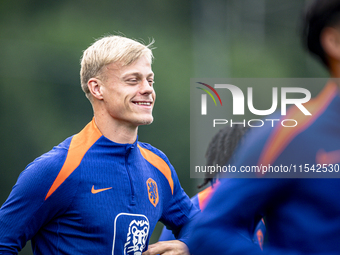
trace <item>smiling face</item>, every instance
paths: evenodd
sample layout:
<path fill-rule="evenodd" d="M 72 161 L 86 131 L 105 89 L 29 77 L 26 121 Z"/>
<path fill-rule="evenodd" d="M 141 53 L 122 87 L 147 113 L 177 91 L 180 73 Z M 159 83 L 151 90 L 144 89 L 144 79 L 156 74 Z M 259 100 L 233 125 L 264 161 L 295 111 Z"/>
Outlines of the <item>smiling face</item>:
<path fill-rule="evenodd" d="M 148 58 L 143 56 L 131 64 L 126 66 L 123 66 L 118 63 L 112 63 L 104 67 L 101 77 L 104 77 L 102 79 L 98 79 L 101 105 L 102 110 L 110 117 L 110 121 L 114 122 L 116 125 L 125 126 L 129 128 L 135 128 L 141 125 L 151 124 L 153 120 L 152 112 L 155 100 L 155 92 L 153 87 L 154 79 L 154 74 L 151 68 L 151 63 Z"/>

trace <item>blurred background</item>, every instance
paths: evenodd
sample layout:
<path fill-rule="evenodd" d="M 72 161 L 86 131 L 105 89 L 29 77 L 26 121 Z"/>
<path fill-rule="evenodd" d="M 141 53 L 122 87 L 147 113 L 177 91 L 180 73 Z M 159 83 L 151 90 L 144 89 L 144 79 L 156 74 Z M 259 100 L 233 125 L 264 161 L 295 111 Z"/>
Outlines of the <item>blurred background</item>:
<path fill-rule="evenodd" d="M 304 0 L 214 0 L 210 1 L 198 0 L 170 0 L 120 1 L 61 0 L 57 1 L 41 0 L 0 0 L 0 122 L 1 145 L 0 150 L 0 204 L 5 201 L 18 176 L 27 164 L 68 137 L 80 131 L 92 118 L 92 108 L 81 90 L 79 80 L 80 58 L 83 52 L 95 39 L 108 34 L 122 33 L 128 37 L 144 40 L 147 44 L 154 37 L 155 43 L 153 70 L 155 74 L 155 86 L 157 97 L 154 113 L 155 119 L 153 125 L 141 127 L 139 131 L 139 140 L 151 144 L 165 152 L 177 171 L 182 185 L 190 197 L 198 191 L 196 187 L 202 180 L 190 179 L 189 166 L 189 115 L 189 92 L 190 78 L 212 78 L 235 77 L 262 78 L 327 77 L 325 70 L 301 48 L 299 33 L 299 19 Z M 156 242 L 162 225 L 158 225 L 150 243 Z M 28 244 L 20 254 L 32 254 Z M 321 88 L 310 88 L 316 91 Z"/>

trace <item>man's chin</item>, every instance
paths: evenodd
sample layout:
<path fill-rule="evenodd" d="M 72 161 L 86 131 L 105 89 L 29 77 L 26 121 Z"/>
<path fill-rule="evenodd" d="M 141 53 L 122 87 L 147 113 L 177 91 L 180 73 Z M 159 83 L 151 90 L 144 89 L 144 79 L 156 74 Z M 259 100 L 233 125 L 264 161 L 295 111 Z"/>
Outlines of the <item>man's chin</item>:
<path fill-rule="evenodd" d="M 145 118 L 147 119 L 142 119 L 139 123 L 139 125 L 149 125 L 153 122 L 153 118 Z"/>

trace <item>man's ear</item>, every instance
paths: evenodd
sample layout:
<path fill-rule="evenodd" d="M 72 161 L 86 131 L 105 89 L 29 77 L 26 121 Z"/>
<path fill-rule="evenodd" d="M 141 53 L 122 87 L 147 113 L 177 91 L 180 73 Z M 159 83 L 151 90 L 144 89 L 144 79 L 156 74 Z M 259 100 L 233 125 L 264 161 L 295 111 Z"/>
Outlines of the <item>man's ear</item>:
<path fill-rule="evenodd" d="M 88 82 L 88 86 L 89 90 L 93 97 L 99 100 L 103 99 L 102 92 L 102 84 L 100 80 L 96 78 L 90 78 Z"/>
<path fill-rule="evenodd" d="M 331 27 L 327 27 L 323 29 L 323 30 L 320 37 L 320 41 L 324 51 L 326 53 L 327 57 L 331 59 L 340 61 L 340 33 L 339 29 Z"/>

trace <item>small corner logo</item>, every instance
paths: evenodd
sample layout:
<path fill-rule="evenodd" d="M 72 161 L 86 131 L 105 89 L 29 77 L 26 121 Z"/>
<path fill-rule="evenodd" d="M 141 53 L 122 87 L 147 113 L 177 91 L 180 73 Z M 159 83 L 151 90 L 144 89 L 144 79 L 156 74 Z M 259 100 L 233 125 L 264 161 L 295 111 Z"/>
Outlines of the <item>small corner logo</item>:
<path fill-rule="evenodd" d="M 201 97 L 201 115 L 207 115 L 207 96 L 206 94 L 202 94 Z M 201 82 L 197 82 L 197 83 L 205 86 L 211 90 L 217 97 L 218 98 L 221 105 L 222 107 L 222 102 L 220 97 L 216 90 L 211 86 L 207 84 Z M 202 90 L 208 94 L 213 100 L 215 104 L 216 107 L 217 105 L 216 101 L 214 97 L 209 90 L 199 87 L 197 87 L 197 88 Z"/>
<path fill-rule="evenodd" d="M 159 197 L 157 183 L 151 178 L 149 178 L 146 183 L 147 184 L 148 196 L 149 199 L 151 203 L 154 207 L 156 207 L 159 201 Z"/>
<path fill-rule="evenodd" d="M 96 194 L 104 191 L 112 189 L 112 187 L 99 189 L 95 189 L 93 184 L 91 191 L 92 194 Z"/>

